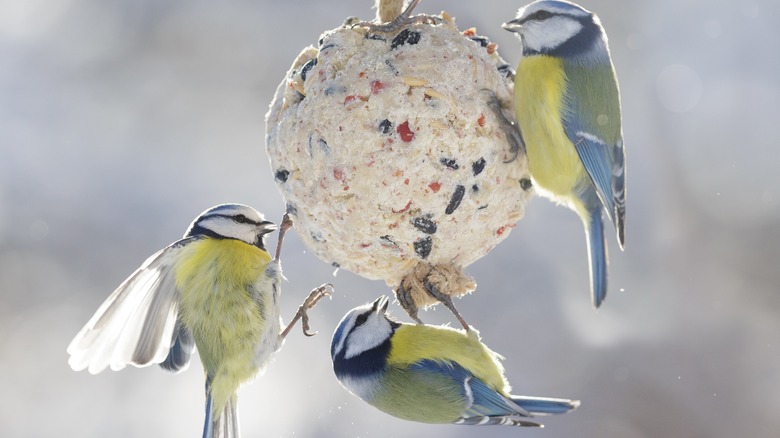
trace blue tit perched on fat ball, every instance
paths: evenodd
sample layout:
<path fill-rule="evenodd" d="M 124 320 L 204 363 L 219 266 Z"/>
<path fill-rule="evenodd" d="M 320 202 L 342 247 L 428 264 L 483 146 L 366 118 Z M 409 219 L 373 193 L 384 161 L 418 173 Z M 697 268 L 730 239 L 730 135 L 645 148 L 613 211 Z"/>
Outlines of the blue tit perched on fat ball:
<path fill-rule="evenodd" d="M 304 333 L 308 335 L 306 311 L 328 292 L 326 287 L 315 289 L 300 308 L 290 325 L 282 332 L 279 303 L 281 272 L 279 255 L 285 231 L 293 224 L 287 215 L 280 230 L 276 256 L 273 260 L 265 247 L 265 237 L 277 227 L 249 206 L 237 204 L 223 204 L 208 209 L 194 220 L 182 238 L 151 256 L 111 294 L 68 346 L 69 364 L 76 371 L 87 369 L 94 375 L 109 367 L 116 371 L 130 365 L 141 367 L 156 364 L 170 371 L 179 372 L 188 368 L 193 351 L 197 348 L 206 376 L 206 416 L 203 437 L 239 437 L 236 393 L 240 385 L 262 371 L 273 353 L 280 349 L 284 338 L 297 320 L 303 318 Z"/>
<path fill-rule="evenodd" d="M 331 352 L 335 374 L 343 386 L 350 392 L 382 411 L 398 418 L 425 423 L 479 425 L 542 426 L 525 418 L 542 415 L 563 414 L 579 406 L 579 400 L 516 396 L 509 394 L 510 389 L 497 355 L 482 343 L 476 330 L 456 330 L 448 327 L 400 323 L 387 316 L 388 298 L 383 296 L 370 304 L 360 306 L 347 313 L 338 326 L 332 339 Z"/>
<path fill-rule="evenodd" d="M 532 179 L 541 194 L 574 210 L 584 222 L 588 242 L 592 300 L 596 308 L 600 306 L 607 293 L 607 252 L 604 234 L 603 210 L 615 225 L 621 251 L 625 243 L 625 157 L 621 124 L 621 113 L 618 83 L 609 52 L 606 34 L 596 14 L 568 1 L 542 0 L 534 2 L 519 10 L 517 18 L 504 24 L 504 29 L 517 33 L 522 42 L 523 51 L 515 77 L 515 100 L 517 120 L 526 149 Z"/>

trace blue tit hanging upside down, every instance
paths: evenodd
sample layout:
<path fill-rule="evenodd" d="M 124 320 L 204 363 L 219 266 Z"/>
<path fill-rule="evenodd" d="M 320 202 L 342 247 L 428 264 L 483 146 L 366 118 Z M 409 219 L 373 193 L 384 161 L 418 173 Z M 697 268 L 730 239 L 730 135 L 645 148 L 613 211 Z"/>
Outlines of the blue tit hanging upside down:
<path fill-rule="evenodd" d="M 531 176 L 540 193 L 555 202 L 573 209 L 581 218 L 585 226 L 588 244 L 592 302 L 598 308 L 607 294 L 607 252 L 604 234 L 603 209 L 616 227 L 619 246 L 623 250 L 625 242 L 625 157 L 622 134 L 620 100 L 617 78 L 611 61 L 606 35 L 597 16 L 577 5 L 566 1 L 543 0 L 534 2 L 519 10 L 517 18 L 504 24 L 504 29 L 517 33 L 524 47 L 515 78 L 515 102 L 517 119 L 527 154 Z"/>
<path fill-rule="evenodd" d="M 354 309 L 347 313 L 334 333 L 331 346 L 331 355 L 336 376 L 347 390 L 382 411 L 398 418 L 425 423 L 480 425 L 542 426 L 525 418 L 566 413 L 579 406 L 579 400 L 516 396 L 509 394 L 510 388 L 504 376 L 499 356 L 482 343 L 476 330 L 462 331 L 446 327 L 400 323 L 387 316 L 388 298 L 383 296 L 374 302 Z"/>
<path fill-rule="evenodd" d="M 330 294 L 330 284 L 313 290 L 286 329 L 282 332 L 279 302 L 281 273 L 280 254 L 284 234 L 293 224 L 286 214 L 279 232 L 276 256 L 273 260 L 265 248 L 265 237 L 277 227 L 251 207 L 238 204 L 223 204 L 208 209 L 195 219 L 183 237 L 150 257 L 112 293 L 68 346 L 70 367 L 78 371 L 86 368 L 95 375 L 107 367 L 117 371 L 130 364 L 139 367 L 157 364 L 170 371 L 179 372 L 188 368 L 192 352 L 197 346 L 206 376 L 206 416 L 203 437 L 239 437 L 236 393 L 240 385 L 262 371 L 298 319 L 303 318 L 303 333 L 308 335 L 307 311 L 323 296 Z"/>

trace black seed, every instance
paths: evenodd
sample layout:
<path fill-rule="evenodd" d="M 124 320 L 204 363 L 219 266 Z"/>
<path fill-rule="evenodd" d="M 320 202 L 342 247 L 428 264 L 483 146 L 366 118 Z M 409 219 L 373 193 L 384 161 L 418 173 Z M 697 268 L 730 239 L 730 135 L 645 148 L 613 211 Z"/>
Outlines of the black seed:
<path fill-rule="evenodd" d="M 285 169 L 280 169 L 276 171 L 275 175 L 275 179 L 280 182 L 283 183 L 287 181 L 289 175 L 289 171 Z"/>
<path fill-rule="evenodd" d="M 312 232 L 311 234 L 310 232 L 310 237 L 316 242 L 320 243 L 321 242 L 326 242 L 326 239 L 319 233 Z"/>
<path fill-rule="evenodd" d="M 521 188 L 524 190 L 528 190 L 532 187 L 532 183 L 530 179 L 526 178 L 524 178 L 520 180 L 520 182 Z"/>
<path fill-rule="evenodd" d="M 478 185 L 474 184 L 471 189 L 472 189 L 473 192 L 478 192 L 479 190 L 479 189 Z"/>
<path fill-rule="evenodd" d="M 352 16 L 348 16 L 344 21 L 342 25 L 342 26 L 346 27 L 350 27 L 362 21 L 358 17 Z"/>
<path fill-rule="evenodd" d="M 456 159 L 444 157 L 440 159 L 441 164 L 451 169 L 455 170 L 459 169 L 459 165 L 457 163 Z"/>
<path fill-rule="evenodd" d="M 515 74 L 510 65 L 508 64 L 504 64 L 497 67 L 498 72 L 502 75 L 507 78 L 514 78 Z"/>
<path fill-rule="evenodd" d="M 326 155 L 330 154 L 331 150 L 324 138 L 317 136 L 316 142 L 314 139 L 315 137 L 315 133 L 310 133 L 308 141 L 308 147 L 309 155 L 313 157 L 314 155 L 314 146 L 315 142 L 320 151 Z"/>
<path fill-rule="evenodd" d="M 329 155 L 331 151 L 331 150 L 324 138 L 319 138 L 317 142 L 317 143 L 319 147 L 325 154 L 325 155 Z"/>
<path fill-rule="evenodd" d="M 412 45 L 419 43 L 421 37 L 420 33 L 415 31 L 411 31 L 408 29 L 404 29 L 392 40 L 391 45 L 391 49 L 395 49 L 399 46 L 407 44 Z"/>
<path fill-rule="evenodd" d="M 409 33 L 409 29 L 405 29 L 402 31 L 392 40 L 391 45 L 391 49 L 394 49 L 400 45 L 406 44 L 405 43 Z"/>
<path fill-rule="evenodd" d="M 475 36 L 470 38 L 471 40 L 476 42 L 480 44 L 482 46 L 480 47 L 485 47 L 488 45 L 489 41 L 487 38 L 479 36 Z"/>
<path fill-rule="evenodd" d="M 411 45 L 415 45 L 419 42 L 421 38 L 421 34 L 418 32 L 410 32 L 410 34 L 408 38 L 407 39 L 407 43 Z"/>
<path fill-rule="evenodd" d="M 413 226 L 424 233 L 429 234 L 435 234 L 437 230 L 437 224 L 429 218 L 423 217 L 417 217 L 412 220 Z"/>
<path fill-rule="evenodd" d="M 393 124 L 387 119 L 385 119 L 380 122 L 379 127 L 379 131 L 384 134 L 387 134 L 391 132 Z"/>
<path fill-rule="evenodd" d="M 386 41 L 386 39 L 380 35 L 378 34 L 367 34 L 366 37 L 368 39 L 382 41 Z"/>
<path fill-rule="evenodd" d="M 465 193 L 465 187 L 462 185 L 458 185 L 453 193 L 449 203 L 445 211 L 446 214 L 449 215 L 453 213 L 459 206 Z"/>
<path fill-rule="evenodd" d="M 485 159 L 482 156 L 480 159 L 472 163 L 472 169 L 474 176 L 478 175 L 482 172 L 484 168 L 486 163 Z"/>
<path fill-rule="evenodd" d="M 302 69 L 301 70 L 301 77 L 302 81 L 306 82 L 307 75 L 310 69 L 314 67 L 317 63 L 317 59 L 313 58 L 303 65 Z"/>
<path fill-rule="evenodd" d="M 331 265 L 332 266 L 336 268 L 340 268 L 340 264 L 337 262 L 332 262 Z"/>
<path fill-rule="evenodd" d="M 392 239 L 389 235 L 385 235 L 380 237 L 380 240 L 383 241 L 382 245 L 388 245 L 396 249 L 398 249 L 398 244 L 394 241 Z"/>
<path fill-rule="evenodd" d="M 486 205 L 479 206 L 478 209 L 479 210 L 486 209 L 488 206 L 488 204 L 484 204 Z"/>
<path fill-rule="evenodd" d="M 385 59 L 385 64 L 392 70 L 395 75 L 397 75 L 399 74 L 399 70 L 395 67 L 391 61 L 392 60 L 387 59 L 386 61 Z"/>
<path fill-rule="evenodd" d="M 322 46 L 324 41 L 324 38 L 320 38 L 318 41 L 318 46 Z"/>
<path fill-rule="evenodd" d="M 413 243 L 416 254 L 423 259 L 427 258 L 429 256 L 432 249 L 432 237 L 428 236 L 424 238 L 416 241 Z"/>

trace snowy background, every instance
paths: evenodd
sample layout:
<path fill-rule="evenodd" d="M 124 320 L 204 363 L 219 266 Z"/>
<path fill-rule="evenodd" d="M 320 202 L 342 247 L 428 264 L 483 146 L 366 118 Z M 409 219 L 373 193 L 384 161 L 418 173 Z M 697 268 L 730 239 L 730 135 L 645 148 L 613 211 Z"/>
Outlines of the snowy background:
<path fill-rule="evenodd" d="M 333 278 L 332 268 L 309 254 L 293 232 L 285 250 L 284 316 L 287 321 L 311 287 L 331 280 L 338 294 L 312 312 L 312 324 L 321 334 L 308 340 L 296 329 L 264 377 L 242 388 L 239 405 L 244 436 L 287 437 L 525 436 L 544 437 L 771 437 L 780 431 L 780 157 L 778 125 L 780 111 L 779 2 L 767 0 L 715 4 L 709 1 L 588 1 L 584 6 L 598 12 L 610 36 L 613 58 L 621 80 L 628 165 L 627 251 L 621 254 L 610 232 L 611 291 L 602 309 L 594 312 L 589 301 L 585 241 L 577 216 L 542 199 L 533 199 L 526 216 L 503 245 L 468 269 L 480 285 L 478 291 L 457 303 L 467 319 L 480 329 L 485 342 L 506 357 L 507 375 L 517 394 L 579 398 L 584 404 L 574 413 L 545 420 L 545 430 L 420 425 L 386 416 L 344 391 L 333 376 L 328 351 L 331 332 L 346 310 L 390 291 L 382 283 L 365 280 L 343 271 Z M 78 436 L 82 437 L 201 436 L 204 380 L 197 359 L 187 373 L 173 376 L 154 367 L 90 375 L 69 370 L 65 347 L 106 296 L 150 254 L 179 237 L 194 217 L 208 206 L 228 201 L 251 204 L 277 222 L 285 209 L 264 153 L 264 116 L 276 86 L 299 51 L 351 15 L 373 18 L 369 0 L 309 1 L 1 0 L 0 5 L 0 371 L 0 435 L 12 437 Z M 473 26 L 499 43 L 500 53 L 514 64 L 520 53 L 519 42 L 499 25 L 513 17 L 519 3 L 495 0 L 451 2 L 424 0 L 418 12 L 451 12 L 462 29 Z M 432 324 L 453 321 L 441 308 L 423 315 Z"/>

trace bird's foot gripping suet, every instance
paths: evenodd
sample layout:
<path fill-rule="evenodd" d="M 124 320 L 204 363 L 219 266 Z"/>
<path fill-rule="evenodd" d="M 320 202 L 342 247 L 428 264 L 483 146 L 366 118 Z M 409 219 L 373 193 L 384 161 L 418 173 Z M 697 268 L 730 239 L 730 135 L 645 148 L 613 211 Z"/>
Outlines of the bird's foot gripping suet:
<path fill-rule="evenodd" d="M 412 296 L 413 293 L 411 287 L 407 287 L 406 280 L 405 278 L 394 291 L 397 299 L 402 308 L 406 311 L 410 318 L 418 324 L 424 324 L 418 315 L 419 308 L 415 303 L 414 299 Z"/>
<path fill-rule="evenodd" d="M 431 283 L 428 281 L 425 282 L 425 287 L 428 293 L 439 301 L 453 313 L 456 318 L 465 330 L 470 330 L 469 324 L 465 321 L 457 310 L 450 296 L 442 293 Z"/>
<path fill-rule="evenodd" d="M 465 330 L 469 330 L 469 326 L 456 309 L 452 300 L 453 296 L 459 297 L 476 289 L 476 285 L 472 279 L 463 273 L 462 269 L 453 265 L 431 265 L 423 263 L 419 263 L 410 274 L 405 277 L 394 291 L 399 303 L 413 320 L 419 324 L 423 324 L 418 315 L 419 309 L 429 307 L 439 302 L 443 304 L 453 313 Z"/>
<path fill-rule="evenodd" d="M 289 229 L 293 227 L 294 223 L 291 216 L 289 212 L 284 215 L 281 223 L 279 226 L 279 234 L 278 238 L 276 251 L 275 256 L 275 260 L 280 260 L 280 255 L 283 242 L 286 233 Z"/>
<path fill-rule="evenodd" d="M 414 9 L 421 0 L 411 0 L 405 10 L 393 20 L 385 24 L 378 24 L 371 22 L 367 22 L 363 21 L 352 24 L 352 27 L 363 27 L 368 28 L 369 34 L 384 33 L 394 33 L 404 28 L 414 24 L 437 23 L 439 18 L 423 14 L 412 17 L 411 15 Z"/>
<path fill-rule="evenodd" d="M 302 329 L 305 336 L 313 336 L 317 334 L 317 332 L 310 332 L 308 311 L 314 308 L 318 301 L 327 296 L 330 297 L 334 294 L 334 288 L 332 284 L 324 284 L 311 291 L 311 292 L 299 307 L 295 315 L 288 326 L 284 330 L 281 335 L 282 338 L 285 338 L 300 318 L 301 321 Z"/>
<path fill-rule="evenodd" d="M 519 126 L 504 115 L 501 105 L 495 92 L 489 89 L 483 89 L 481 92 L 486 96 L 487 104 L 495 116 L 510 145 L 511 158 L 505 161 L 505 163 L 510 163 L 516 160 L 520 153 L 526 154 L 526 148 L 522 138 L 521 132 Z"/>

